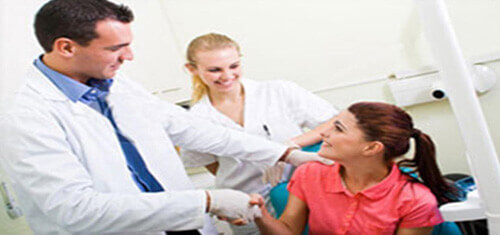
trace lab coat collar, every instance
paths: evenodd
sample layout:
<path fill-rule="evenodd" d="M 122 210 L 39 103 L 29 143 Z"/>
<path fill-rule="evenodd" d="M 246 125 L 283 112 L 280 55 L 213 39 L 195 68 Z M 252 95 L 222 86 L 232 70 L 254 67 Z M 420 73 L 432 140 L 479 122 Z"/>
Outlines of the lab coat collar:
<path fill-rule="evenodd" d="M 27 87 L 40 95 L 44 99 L 52 101 L 63 102 L 67 102 L 73 114 L 86 116 L 93 115 L 93 112 L 89 112 L 90 107 L 87 105 L 80 102 L 73 102 L 52 82 L 39 70 L 33 65 L 32 65 L 28 71 L 28 79 L 26 85 Z"/>
<path fill-rule="evenodd" d="M 59 89 L 63 93 L 72 101 L 75 102 L 80 101 L 86 104 L 94 101 L 99 98 L 105 97 L 109 91 L 109 89 L 113 83 L 113 79 L 96 79 L 92 78 L 88 80 L 87 84 L 83 84 L 65 75 L 54 70 L 46 65 L 42 60 L 43 54 L 33 62 L 35 67 Z"/>
<path fill-rule="evenodd" d="M 75 80 L 61 73 L 56 71 L 49 67 L 42 61 L 43 55 L 40 55 L 33 63 L 38 70 L 56 86 L 60 90 L 71 100 L 74 102 L 78 101 L 82 96 L 91 90 L 90 87 Z"/>
<path fill-rule="evenodd" d="M 70 101 L 70 99 L 59 89 L 39 70 L 33 65 L 31 65 L 28 74 L 27 86 L 32 89 L 39 94 L 44 98 L 49 100 L 60 101 Z"/>
<path fill-rule="evenodd" d="M 247 124 L 248 117 L 247 116 L 247 111 L 249 103 L 248 102 L 248 97 L 253 95 L 254 87 L 256 87 L 255 81 L 244 79 L 243 76 L 240 80 L 245 93 L 244 108 L 245 106 L 244 113 L 244 126 L 242 127 L 227 116 L 219 111 L 212 105 L 208 94 L 205 94 L 198 102 L 208 109 L 211 114 L 219 117 L 219 120 L 222 121 L 224 126 L 228 126 L 233 128 L 237 130 L 244 131 Z"/>
<path fill-rule="evenodd" d="M 257 85 L 255 81 L 243 78 L 240 79 L 243 88 L 245 92 L 245 94 L 249 94 L 247 93 L 252 92 L 256 89 L 255 88 Z"/>

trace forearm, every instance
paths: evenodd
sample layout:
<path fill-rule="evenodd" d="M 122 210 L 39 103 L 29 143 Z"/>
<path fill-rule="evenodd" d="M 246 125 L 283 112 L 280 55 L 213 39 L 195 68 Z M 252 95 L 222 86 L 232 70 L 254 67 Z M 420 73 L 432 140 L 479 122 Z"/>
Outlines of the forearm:
<path fill-rule="evenodd" d="M 77 233 L 84 232 L 97 234 L 130 232 L 141 233 L 171 230 L 183 230 L 198 229 L 202 227 L 204 223 L 205 207 L 204 193 L 199 191 L 172 191 L 161 193 L 142 193 L 139 195 L 100 195 L 99 198 L 94 198 L 95 202 L 86 199 L 81 201 L 83 205 L 93 204 L 91 208 L 79 209 L 81 206 L 62 208 L 58 208 L 59 212 L 53 214 L 62 219 L 58 222 L 70 231 Z"/>
<path fill-rule="evenodd" d="M 313 130 L 306 132 L 298 136 L 296 136 L 290 139 L 292 142 L 302 147 L 310 145 L 317 143 L 322 140 L 321 139 L 320 132 L 318 131 Z"/>
<path fill-rule="evenodd" d="M 433 227 L 434 226 L 430 226 L 428 227 L 407 228 L 398 228 L 396 232 L 397 235 L 429 235 L 432 233 Z"/>
<path fill-rule="evenodd" d="M 255 219 L 255 223 L 256 223 L 262 235 L 271 235 L 278 234 L 289 235 L 294 234 L 289 226 L 285 223 L 279 220 L 274 218 L 265 210 L 263 210 L 262 213 L 262 218 L 259 218 Z"/>
<path fill-rule="evenodd" d="M 172 230 L 182 230 L 197 229 L 203 227 L 206 204 L 203 191 L 176 191 L 157 193 L 99 193 L 89 188 L 74 190 L 68 188 L 44 193 L 41 188 L 36 189 L 32 188 L 29 193 L 33 199 L 37 201 L 38 208 L 48 217 L 53 219 L 55 223 L 72 233 L 90 233 L 97 234 L 130 232 L 137 233 Z"/>
<path fill-rule="evenodd" d="M 212 154 L 221 157 L 230 157 L 252 162 L 263 165 L 274 165 L 280 158 L 286 150 L 286 146 L 238 131 L 229 129 L 214 125 L 209 122 L 195 118 L 185 113 L 180 116 L 172 116 L 168 117 L 164 125 L 168 134 L 174 143 L 188 150 Z"/>
<path fill-rule="evenodd" d="M 310 145 L 317 143 L 322 140 L 321 133 L 328 129 L 331 119 L 319 125 L 315 128 L 314 129 L 297 136 L 294 137 L 290 140 L 294 143 L 302 147 Z"/>

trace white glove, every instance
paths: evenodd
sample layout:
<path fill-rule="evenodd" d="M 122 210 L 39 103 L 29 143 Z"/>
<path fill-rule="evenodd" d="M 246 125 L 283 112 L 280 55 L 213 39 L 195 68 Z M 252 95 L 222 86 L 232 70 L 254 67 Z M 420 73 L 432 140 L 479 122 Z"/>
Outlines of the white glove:
<path fill-rule="evenodd" d="M 273 166 L 266 168 L 263 175 L 262 180 L 263 183 L 270 183 L 273 188 L 275 186 L 282 180 L 283 176 L 284 169 L 287 164 L 283 162 L 279 161 Z"/>
<path fill-rule="evenodd" d="M 252 206 L 249 204 L 250 196 L 242 192 L 230 189 L 219 189 L 217 190 L 211 190 L 207 191 L 210 196 L 210 203 L 209 212 L 218 216 L 231 220 L 242 219 L 245 224 L 251 222 L 256 218 L 260 218 L 262 215 L 261 211 L 257 205 Z"/>
<path fill-rule="evenodd" d="M 285 157 L 284 161 L 291 164 L 295 166 L 298 166 L 307 162 L 312 161 L 317 161 L 322 163 L 326 165 L 331 165 L 335 162 L 334 161 L 319 156 L 315 153 L 311 152 L 307 152 L 296 149 L 294 149 Z"/>
<path fill-rule="evenodd" d="M 289 139 L 290 140 L 287 140 L 284 142 L 283 143 L 285 146 L 299 149 L 301 148 L 299 145 Z"/>

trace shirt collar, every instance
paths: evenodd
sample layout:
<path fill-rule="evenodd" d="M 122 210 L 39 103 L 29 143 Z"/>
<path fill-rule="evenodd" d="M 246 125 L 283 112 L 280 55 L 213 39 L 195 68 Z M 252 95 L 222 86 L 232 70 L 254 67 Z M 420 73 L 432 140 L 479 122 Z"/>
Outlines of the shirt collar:
<path fill-rule="evenodd" d="M 327 179 L 334 179 L 332 180 L 327 181 L 326 187 L 326 191 L 332 193 L 338 193 L 347 192 L 347 191 L 344 186 L 343 187 L 342 180 L 340 174 L 340 164 L 336 163 L 335 163 L 332 168 L 328 173 Z"/>
<path fill-rule="evenodd" d="M 358 193 L 368 198 L 374 200 L 378 199 L 386 195 L 395 184 L 396 186 L 396 182 L 400 178 L 402 174 L 396 164 L 393 164 L 390 172 L 388 176 L 384 178 L 381 182 L 366 189 Z M 353 195 L 345 187 L 342 182 L 340 174 L 340 164 L 336 164 L 330 172 L 329 178 L 333 179 L 327 185 L 327 192 L 334 193 L 344 193 L 349 195 Z"/>
<path fill-rule="evenodd" d="M 105 97 L 108 93 L 114 79 L 90 79 L 87 83 L 88 85 L 79 82 L 50 68 L 43 63 L 42 58 L 43 54 L 34 61 L 34 65 L 47 77 L 48 77 L 51 82 L 55 84 L 57 88 L 61 91 L 73 102 L 80 101 L 87 103 L 90 101 L 94 101 L 98 98 Z"/>
<path fill-rule="evenodd" d="M 111 79 L 96 79 L 92 78 L 87 81 L 87 85 L 91 86 L 90 87 L 90 88 L 86 93 L 81 96 L 79 100 L 85 104 L 89 104 L 98 100 L 98 99 L 103 100 L 108 95 L 110 87 L 112 84 L 113 80 Z"/>

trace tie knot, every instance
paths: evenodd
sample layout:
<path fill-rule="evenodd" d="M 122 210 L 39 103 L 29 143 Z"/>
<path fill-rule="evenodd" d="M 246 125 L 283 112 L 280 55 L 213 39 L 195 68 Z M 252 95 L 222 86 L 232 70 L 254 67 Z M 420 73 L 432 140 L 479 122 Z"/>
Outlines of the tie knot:
<path fill-rule="evenodd" d="M 88 80 L 87 84 L 92 87 L 95 88 L 96 88 L 100 91 L 108 92 L 113 82 L 113 79 L 98 79 L 92 78 Z"/>

